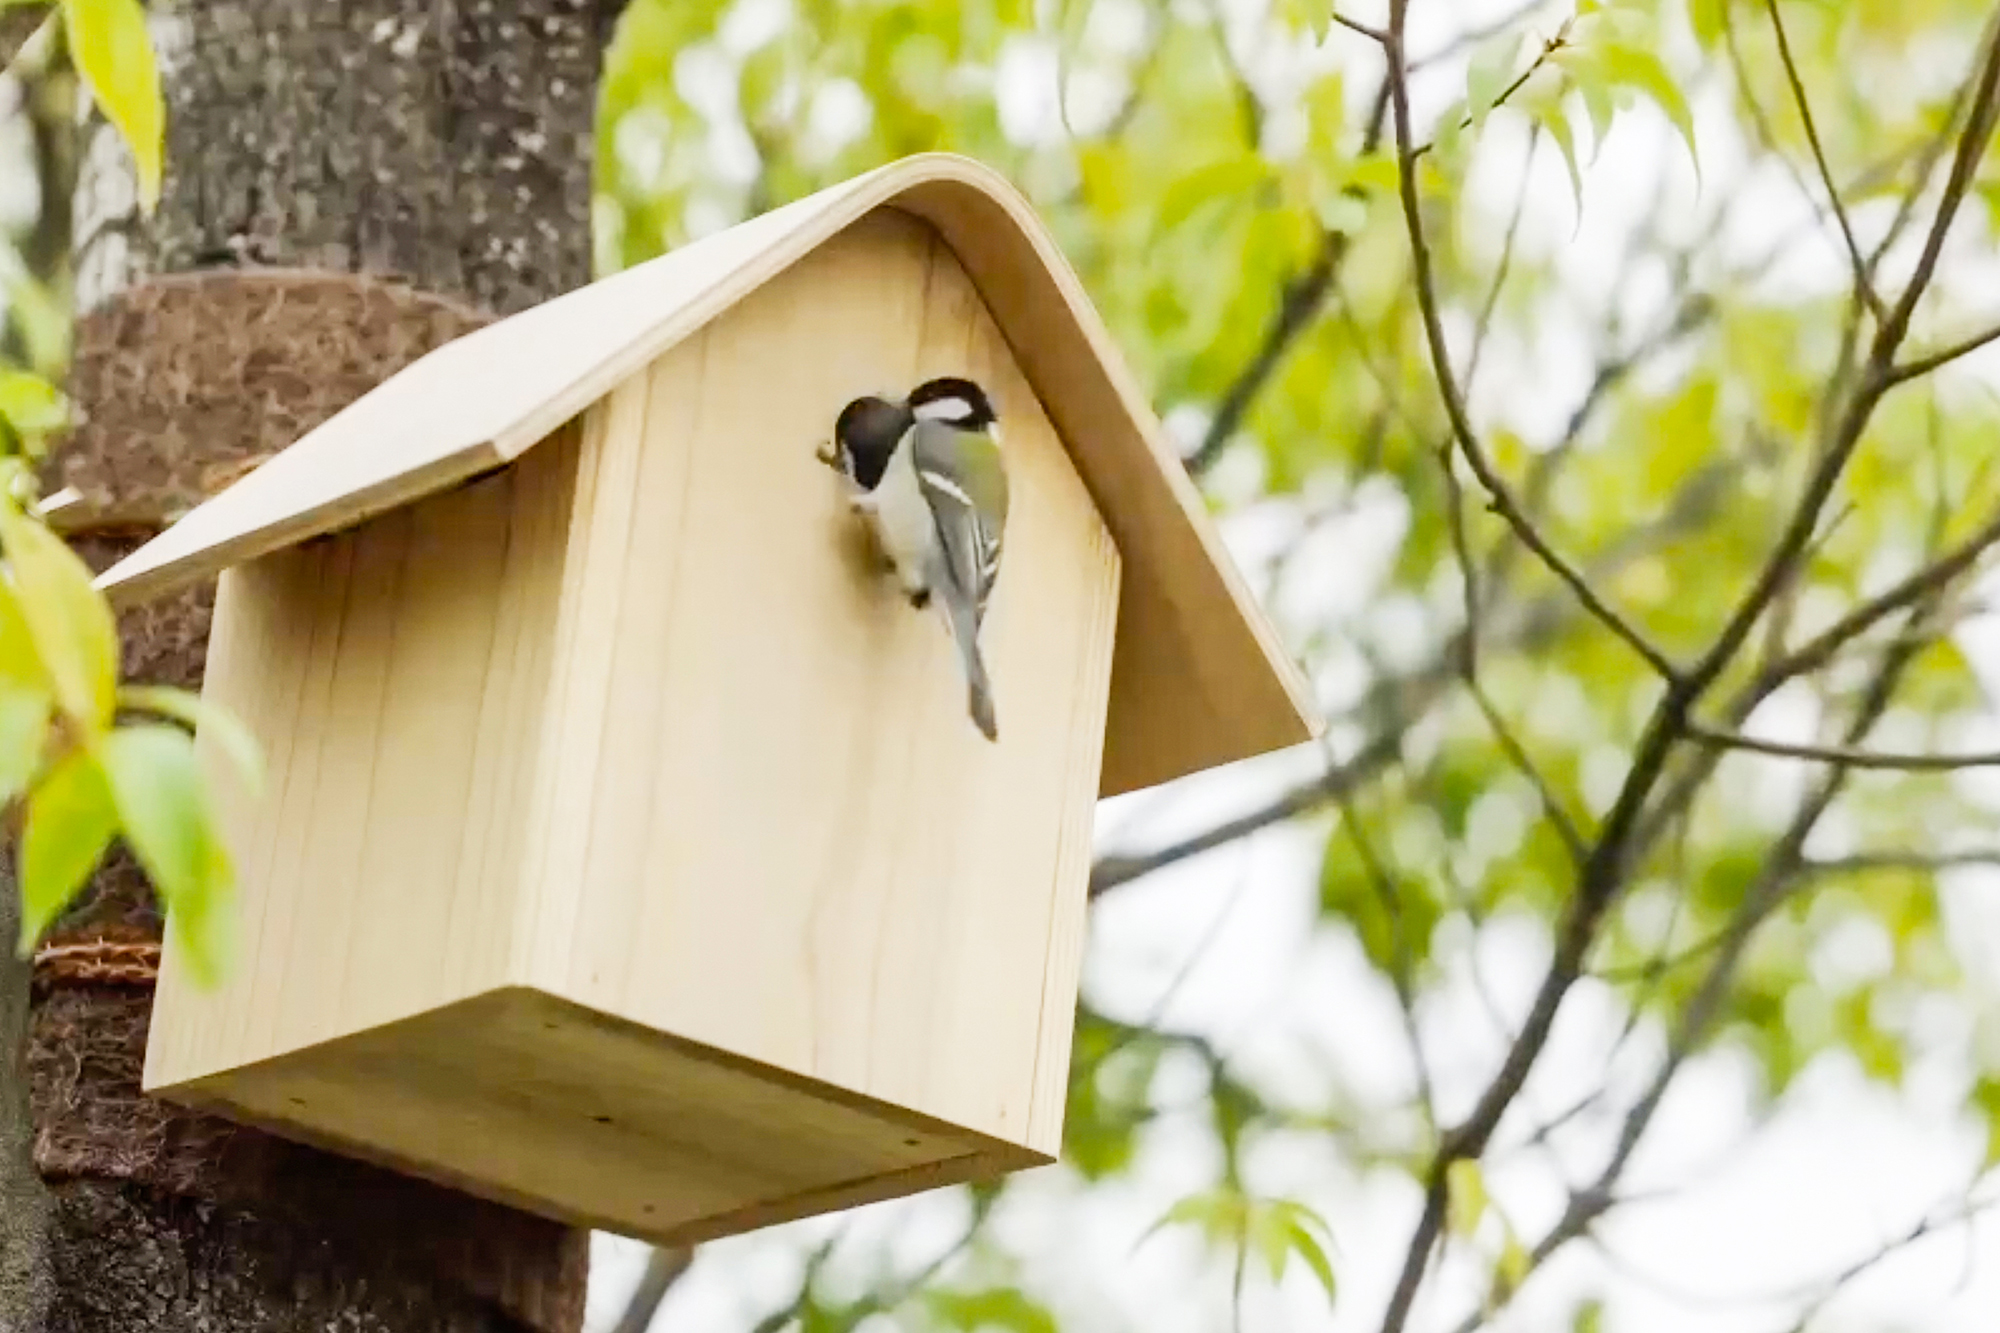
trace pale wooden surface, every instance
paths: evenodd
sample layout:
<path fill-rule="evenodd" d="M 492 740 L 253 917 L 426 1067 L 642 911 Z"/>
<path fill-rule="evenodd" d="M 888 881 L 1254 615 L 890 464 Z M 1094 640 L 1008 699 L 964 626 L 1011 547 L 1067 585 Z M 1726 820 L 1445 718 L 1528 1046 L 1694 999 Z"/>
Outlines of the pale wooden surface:
<path fill-rule="evenodd" d="M 612 1020 L 534 991 L 509 988 L 331 1043 L 309 1055 L 245 1069 L 218 1086 L 198 1082 L 177 1091 L 176 1097 L 288 1135 L 563 1220 L 665 1244 L 690 1244 L 786 1220 L 1039 1164 L 1044 1156 L 860 1098 L 838 1097 L 779 1073 Z M 484 1146 L 473 1172 L 441 1165 L 465 1159 L 468 1145 Z"/>
<path fill-rule="evenodd" d="M 1061 433 L 1126 560 L 1101 791 L 1110 795 L 1307 740 L 1317 729 L 1303 682 L 1235 571 L 1195 492 L 1079 284 L 1026 202 L 994 172 L 960 157 L 927 154 L 904 159 L 464 337 L 415 363 L 100 577 L 99 584 L 120 601 L 154 595 L 241 561 L 389 509 L 513 458 L 857 219 L 884 206 L 910 211 L 934 223 L 991 308 L 1026 377 Z M 733 372 L 787 390 L 803 356 L 833 361 L 831 347 L 778 357 L 757 346 Z M 840 400 L 871 387 L 901 392 L 895 380 L 841 385 Z"/>
<path fill-rule="evenodd" d="M 280 552 L 224 574 L 212 626 L 204 694 L 233 708 L 264 746 L 270 779 L 262 798 L 249 797 L 203 741 L 242 883 L 238 947 L 227 985 L 207 993 L 187 982 L 169 932 L 145 1069 L 149 1087 L 284 1052 L 507 984 L 518 917 L 523 839 L 545 708 L 578 443 L 573 430 L 510 470 L 386 516 L 347 535 Z"/>
<path fill-rule="evenodd" d="M 572 556 L 584 569 L 565 608 L 547 752 L 556 760 L 529 844 L 537 913 L 520 934 L 519 976 L 571 999 L 1013 1141 L 1027 1141 L 1043 1040 L 1067 1049 L 1087 864 L 1062 852 L 1089 836 L 1117 595 L 1117 554 L 1065 454 L 962 272 L 926 228 L 898 214 L 873 214 L 612 393 L 586 432 Z M 870 568 L 834 476 L 811 456 L 816 431 L 850 384 L 896 383 L 967 366 L 986 377 L 999 404 L 1015 502 L 986 634 L 1002 743 L 989 745 L 966 720 L 963 678 L 938 616 L 914 614 Z M 1068 956 L 1044 1005 L 1052 938 Z M 778 393 L 754 350 L 791 369 Z"/>
<path fill-rule="evenodd" d="M 244 878 L 240 962 L 217 993 L 195 991 L 170 940 L 155 1005 L 147 1087 L 582 1221 L 647 1235 L 691 1237 L 1051 1158 L 1059 1148 L 1121 575 L 1118 549 L 969 279 L 930 228 L 901 212 L 870 214 L 600 400 L 556 440 L 498 473 L 224 574 L 205 694 L 242 715 L 267 750 L 271 783 L 259 802 L 222 783 L 225 820 Z M 969 722 L 957 658 L 938 615 L 914 613 L 876 564 L 835 476 L 814 458 L 818 430 L 856 384 L 901 384 L 948 371 L 977 374 L 996 397 L 1015 500 L 983 641 L 994 678 L 1001 741 L 990 745 Z M 544 1051 L 534 1026 L 471 1037 L 479 996 L 538 993 L 665 1036 L 584 1055 L 573 1033 Z M 774 1118 L 799 1121 L 798 1172 L 780 1148 L 757 1181 L 681 1165 L 692 1132 L 721 1159 L 757 1161 Z M 946 1134 L 906 1144 L 806 1107 L 803 1091 Z M 583 1131 L 549 1109 L 588 1103 L 599 1056 L 621 1135 Z M 762 1069 L 756 1086 L 687 1068 L 696 1048 Z M 640 1095 L 681 1080 L 699 1105 Z M 780 382 L 753 370 L 752 347 L 788 368 Z M 680 1200 L 671 1218 L 633 1212 L 664 1197 Z M 827 1136 L 852 1136 L 862 1157 L 844 1159 Z"/>

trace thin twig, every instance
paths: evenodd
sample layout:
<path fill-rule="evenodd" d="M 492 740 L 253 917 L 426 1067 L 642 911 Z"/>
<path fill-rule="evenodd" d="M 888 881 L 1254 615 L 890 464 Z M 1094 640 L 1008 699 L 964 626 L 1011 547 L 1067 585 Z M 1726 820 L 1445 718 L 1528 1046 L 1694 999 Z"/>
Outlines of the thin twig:
<path fill-rule="evenodd" d="M 1613 1205 L 1617 1186 L 1682 1067 L 1704 1040 L 1719 1015 L 1738 967 L 1756 931 L 1803 882 L 1803 848 L 1851 773 L 1847 766 L 1836 766 L 1801 804 L 1718 938 L 1698 945 L 1716 956 L 1676 1023 L 1665 1054 L 1645 1090 L 1626 1113 L 1606 1163 L 1592 1182 L 1574 1191 L 1561 1217 L 1530 1251 L 1529 1273 L 1539 1269 L 1556 1251 L 1581 1236 Z M 1880 721 L 1917 650 L 1910 642 L 1898 641 L 1886 651 L 1854 718 L 1842 732 L 1845 746 L 1859 745 Z M 1485 1312 L 1519 1287 L 1503 1292 L 1496 1286 Z"/>
<path fill-rule="evenodd" d="M 1531 169 L 1541 136 L 1541 127 L 1537 125 L 1532 128 L 1525 147 L 1520 181 L 1504 235 L 1495 273 L 1475 322 L 1474 334 L 1465 372 L 1466 392 L 1472 392 L 1499 301 L 1512 268 L 1518 235 L 1525 213 L 1525 206 L 1532 180 Z"/>
<path fill-rule="evenodd" d="M 1391 973 L 1411 1057 L 1426 1125 L 1435 1132 L 1438 1126 L 1436 1097 L 1429 1062 L 1421 1039 L 1414 979 L 1414 959 L 1398 880 L 1388 869 L 1363 829 L 1352 805 L 1342 802 L 1342 830 L 1356 850 L 1378 900 L 1390 923 L 1394 956 Z"/>
<path fill-rule="evenodd" d="M 1817 167 L 1851 262 L 1856 296 L 1879 321 L 1886 315 L 1883 305 L 1872 284 L 1869 267 L 1863 256 L 1825 154 L 1812 113 L 1809 98 L 1793 57 L 1777 0 L 1765 0 L 1781 61 Z"/>
<path fill-rule="evenodd" d="M 2000 848 L 1946 853 L 1924 853 L 1889 851 L 1859 853 L 1842 857 L 1807 859 L 1803 866 L 1807 873 L 1822 876 L 1857 874 L 1883 870 L 1930 872 L 1976 866 L 2000 866 Z"/>
<path fill-rule="evenodd" d="M 1852 610 L 1803 644 L 1764 666 L 1758 678 L 1770 688 L 1820 668 L 1848 643 L 1888 616 L 1919 601 L 1970 569 L 1988 550 L 2000 542 L 2000 512 L 1953 550 Z"/>
<path fill-rule="evenodd" d="M 694 1253 L 692 1247 L 655 1247 L 650 1252 L 639 1282 L 612 1333 L 647 1333 L 668 1293 L 690 1267 Z"/>
<path fill-rule="evenodd" d="M 1387 766 L 1400 752 L 1400 735 L 1378 736 L 1348 761 L 1290 789 L 1261 808 L 1154 851 L 1128 855 L 1109 855 L 1099 858 L 1092 870 L 1088 894 L 1092 899 L 1179 862 L 1246 837 L 1262 829 L 1336 801 Z"/>
<path fill-rule="evenodd" d="M 1333 286 L 1349 247 L 1349 237 L 1343 232 L 1323 230 L 1315 254 L 1305 270 L 1286 284 L 1279 306 L 1251 358 L 1229 386 L 1200 442 L 1184 462 L 1189 472 L 1198 477 L 1212 466 L 1239 430 L 1255 402 L 1295 342 L 1313 323 Z M 1375 99 L 1360 156 L 1374 152 L 1381 142 L 1388 112 L 1388 86 L 1386 78 Z"/>
<path fill-rule="evenodd" d="M 2000 766 L 2000 752 L 1970 753 L 1961 755 L 1883 752 L 1845 747 L 1821 746 L 1773 741 L 1691 723 L 1686 731 L 1689 739 L 1707 746 L 1863 769 L 1926 771 L 1949 771 L 1972 768 Z"/>
<path fill-rule="evenodd" d="M 1510 486 L 1490 461 L 1472 425 L 1450 361 L 1418 192 L 1406 72 L 1402 66 L 1401 23 L 1406 16 L 1407 0 L 1392 3 L 1389 52 L 1392 117 L 1398 153 L 1399 186 L 1412 254 L 1413 277 L 1439 394 L 1460 451 L 1489 497 L 1489 507 L 1510 525 L 1519 539 L 1569 588 L 1583 605 L 1669 682 L 1679 679 L 1680 669 L 1595 591 L 1577 568 L 1555 550 L 1526 513 Z"/>
<path fill-rule="evenodd" d="M 1588 845 L 1579 828 L 1552 786 L 1507 724 L 1481 685 L 1474 679 L 1468 682 L 1468 689 L 1505 755 L 1533 786 L 1548 818 L 1575 864 L 1581 865 L 1588 856 Z"/>
<path fill-rule="evenodd" d="M 1380 44 L 1386 42 L 1387 35 L 1380 29 L 1345 16 L 1336 10 L 1331 16 L 1334 23 Z"/>
<path fill-rule="evenodd" d="M 1931 353 L 1925 354 L 1898 365 L 1890 372 L 1888 378 L 1892 387 L 1927 375 L 1960 358 L 2000 339 L 2000 325 L 1996 325 L 1984 331 Z"/>

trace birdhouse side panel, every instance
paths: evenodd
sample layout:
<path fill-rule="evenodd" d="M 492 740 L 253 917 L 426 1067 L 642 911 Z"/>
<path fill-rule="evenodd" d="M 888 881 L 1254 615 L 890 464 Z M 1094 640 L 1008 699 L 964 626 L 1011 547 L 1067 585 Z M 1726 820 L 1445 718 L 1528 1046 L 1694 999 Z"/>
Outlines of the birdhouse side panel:
<path fill-rule="evenodd" d="M 531 984 L 637 1023 L 1050 1155 L 1050 1066 L 1066 1056 L 1118 598 L 1119 556 L 1055 433 L 954 256 L 925 224 L 887 210 L 865 218 L 737 305 L 594 408 L 587 424 L 572 542 L 581 572 L 559 636 L 562 663 L 550 702 L 550 773 L 525 976 Z M 846 506 L 838 477 L 815 458 L 844 402 L 866 392 L 902 393 L 927 374 L 976 377 L 997 401 L 1013 496 L 1002 571 L 982 637 L 996 697 L 1000 740 L 989 744 L 967 719 L 965 679 L 938 610 L 913 610 Z"/>
<path fill-rule="evenodd" d="M 232 965 L 217 991 L 199 992 L 186 978 L 170 935 L 148 1052 L 149 1086 L 216 1073 L 437 1007 L 507 982 L 532 767 L 548 682 L 578 441 L 566 431 L 516 466 L 332 536 L 228 570 L 220 580 L 204 695 L 241 716 L 267 752 L 268 776 L 261 796 L 242 791 L 217 766 L 224 827 L 239 863 L 240 929 Z"/>

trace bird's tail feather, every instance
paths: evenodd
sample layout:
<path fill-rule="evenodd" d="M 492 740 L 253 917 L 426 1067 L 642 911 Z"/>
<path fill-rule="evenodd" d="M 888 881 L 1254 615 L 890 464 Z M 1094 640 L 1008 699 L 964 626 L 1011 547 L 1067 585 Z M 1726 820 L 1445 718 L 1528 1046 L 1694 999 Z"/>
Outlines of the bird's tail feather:
<path fill-rule="evenodd" d="M 942 604 L 950 633 L 958 647 L 968 688 L 968 712 L 973 722 L 989 741 L 997 741 L 997 724 L 990 683 L 978 642 L 979 617 L 972 601 L 948 580 L 939 580 L 936 587 L 937 600 Z"/>

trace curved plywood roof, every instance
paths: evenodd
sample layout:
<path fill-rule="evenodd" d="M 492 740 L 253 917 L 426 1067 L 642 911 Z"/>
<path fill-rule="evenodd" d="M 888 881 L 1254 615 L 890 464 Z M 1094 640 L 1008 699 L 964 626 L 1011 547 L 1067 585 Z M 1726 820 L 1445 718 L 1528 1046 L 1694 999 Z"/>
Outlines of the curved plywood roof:
<path fill-rule="evenodd" d="M 1310 739 L 1316 731 L 1302 680 L 1235 571 L 1180 461 L 1164 446 L 1159 426 L 1074 274 L 1027 202 L 996 173 L 963 157 L 929 153 L 898 161 L 462 337 L 423 357 L 198 508 L 97 579 L 116 603 L 156 596 L 250 559 L 357 522 L 510 462 L 616 385 L 863 215 L 887 206 L 919 216 L 935 227 L 974 282 L 1102 513 L 1124 559 L 1103 790 L 1127 791 Z"/>

